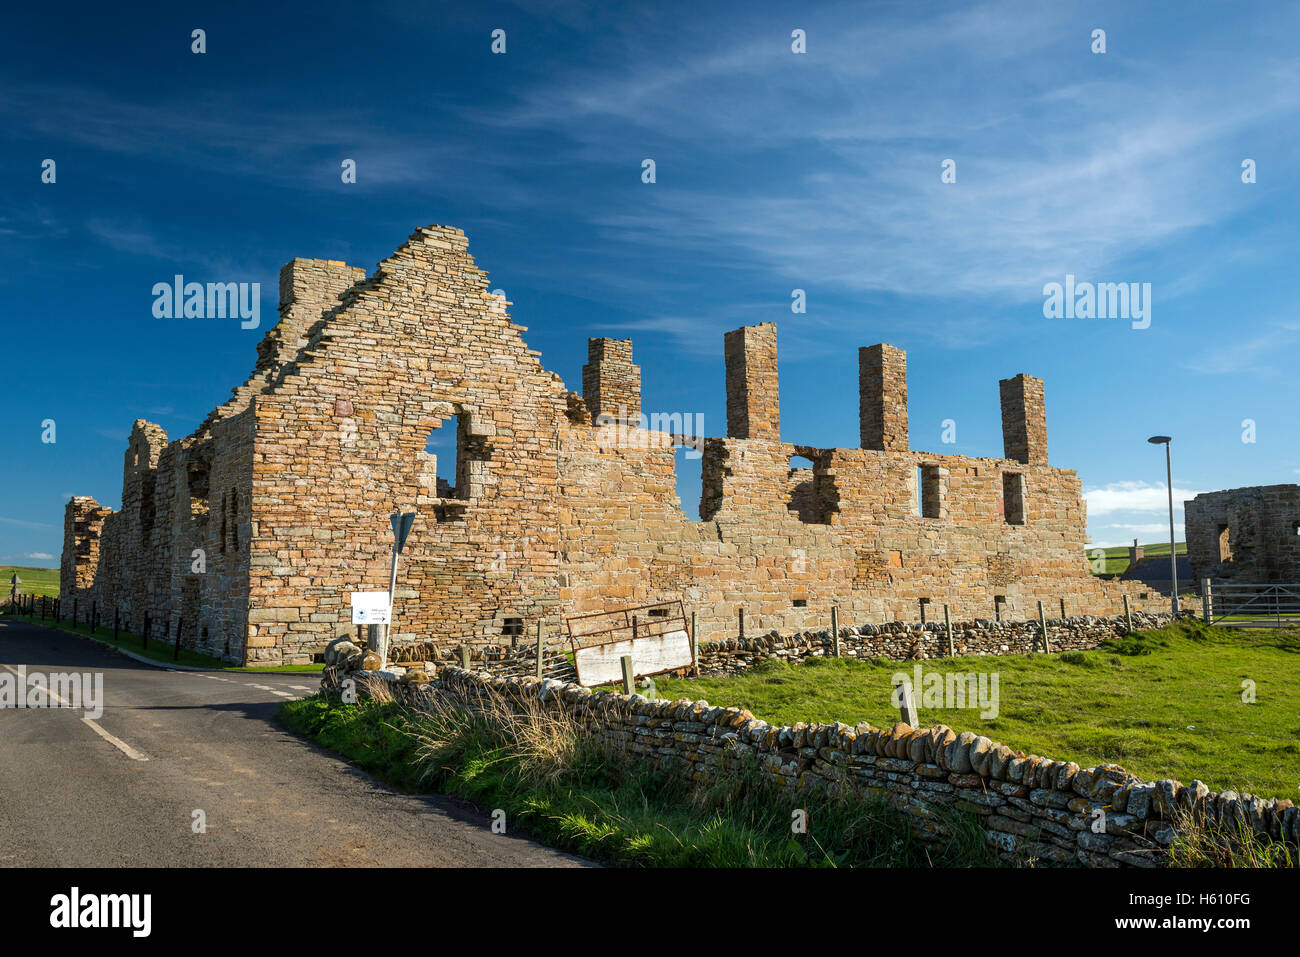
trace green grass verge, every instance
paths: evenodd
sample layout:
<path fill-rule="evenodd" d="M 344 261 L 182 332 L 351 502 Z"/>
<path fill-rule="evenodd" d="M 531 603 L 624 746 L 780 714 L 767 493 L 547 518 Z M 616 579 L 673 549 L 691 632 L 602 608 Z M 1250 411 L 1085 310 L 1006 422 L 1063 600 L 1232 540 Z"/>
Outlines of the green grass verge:
<path fill-rule="evenodd" d="M 0 584 L 3 588 L 3 597 L 6 602 L 10 594 L 10 583 L 12 576 L 17 573 L 21 581 L 19 589 L 23 595 L 42 595 L 56 598 L 59 594 L 60 570 L 6 565 L 0 565 Z"/>
<path fill-rule="evenodd" d="M 1201 779 L 1214 790 L 1229 788 L 1266 797 L 1300 799 L 1300 631 L 1238 630 L 1182 623 L 1108 642 L 1095 651 L 928 660 L 923 673 L 997 672 L 999 676 L 999 714 L 985 719 L 974 709 L 919 708 L 921 723 L 977 732 L 1017 749 L 1085 766 L 1114 762 L 1143 778 Z M 705 699 L 714 705 L 742 706 L 775 725 L 804 721 L 893 724 L 898 714 L 891 706 L 891 676 L 900 670 L 911 676 L 915 662 L 816 658 L 797 665 L 773 660 L 732 678 L 656 679 L 659 697 Z M 1244 681 L 1254 682 L 1256 703 L 1242 702 Z"/>
<path fill-rule="evenodd" d="M 720 774 L 706 782 L 697 782 L 678 770 L 658 770 L 593 746 L 590 740 L 562 728 L 517 727 L 501 716 L 449 710 L 437 715 L 413 712 L 391 702 L 348 705 L 318 696 L 283 704 L 279 715 L 288 728 L 337 752 L 399 789 L 410 792 L 455 794 L 485 809 L 504 809 L 509 829 L 521 828 L 546 843 L 599 860 L 637 866 L 709 867 L 876 866 L 882 867 L 971 866 L 1000 863 L 985 846 L 972 813 L 956 810 L 942 812 L 953 836 L 931 850 L 911 834 L 902 815 L 875 797 L 840 798 L 830 795 L 792 795 L 775 790 L 753 771 Z M 794 812 L 807 813 L 808 833 L 792 833 Z"/>
<path fill-rule="evenodd" d="M 177 658 L 173 658 L 173 644 L 152 638 L 146 647 L 140 636 L 120 630 L 115 641 L 111 624 L 106 627 L 100 623 L 92 636 L 89 624 L 83 623 L 73 625 L 70 621 L 56 620 L 49 618 L 41 619 L 40 615 L 14 615 L 5 611 L 0 618 L 18 620 L 88 638 L 109 646 L 128 651 L 163 665 L 180 665 L 211 670 L 254 672 L 272 672 L 320 674 L 325 665 L 286 665 L 266 667 L 234 666 L 225 661 L 182 648 Z"/>

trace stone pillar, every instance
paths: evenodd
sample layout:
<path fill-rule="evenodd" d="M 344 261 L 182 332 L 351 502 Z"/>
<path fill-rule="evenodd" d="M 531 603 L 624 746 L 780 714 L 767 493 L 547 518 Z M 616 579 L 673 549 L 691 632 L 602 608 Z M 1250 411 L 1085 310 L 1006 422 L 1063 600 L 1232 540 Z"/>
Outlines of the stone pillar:
<path fill-rule="evenodd" d="M 724 337 L 727 407 L 727 433 L 730 438 L 780 440 L 777 357 L 777 331 L 775 323 L 770 322 L 741 328 L 726 333 Z"/>
<path fill-rule="evenodd" d="M 69 500 L 65 507 L 63 552 L 61 558 L 60 597 L 74 597 L 80 592 L 94 587 L 98 570 L 101 535 L 105 519 L 113 512 L 110 508 L 100 506 L 92 497 L 76 496 Z"/>
<path fill-rule="evenodd" d="M 279 276 L 279 322 L 258 345 L 258 370 L 276 371 L 284 363 L 292 359 L 306 342 L 308 334 L 324 313 L 340 305 L 340 296 L 357 283 L 366 278 L 364 269 L 350 266 L 341 261 L 295 258 L 281 268 Z"/>
<path fill-rule="evenodd" d="M 631 339 L 588 338 L 588 363 L 582 368 L 583 398 L 593 421 L 602 416 L 608 421 L 629 421 L 635 423 L 639 418 L 641 410 L 641 387 L 640 368 L 632 363 L 632 343 Z"/>
<path fill-rule="evenodd" d="M 906 351 L 885 344 L 859 348 L 859 403 L 861 448 L 886 451 L 909 451 L 906 371 Z"/>
<path fill-rule="evenodd" d="M 1005 458 L 1032 465 L 1048 465 L 1048 453 L 1043 380 L 1023 373 L 1012 378 L 999 381 Z"/>
<path fill-rule="evenodd" d="M 1144 551 L 1143 547 L 1139 545 L 1138 540 L 1135 538 L 1132 545 L 1129 549 L 1130 566 L 1135 566 L 1144 559 Z"/>

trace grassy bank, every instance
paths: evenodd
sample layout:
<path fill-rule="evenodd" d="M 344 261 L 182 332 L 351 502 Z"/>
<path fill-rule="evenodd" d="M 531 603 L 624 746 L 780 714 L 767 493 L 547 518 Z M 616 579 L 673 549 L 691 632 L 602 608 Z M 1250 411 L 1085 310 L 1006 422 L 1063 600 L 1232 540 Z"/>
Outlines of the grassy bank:
<path fill-rule="evenodd" d="M 19 566 L 0 565 L 0 582 L 3 586 L 3 597 L 7 603 L 10 593 L 10 583 L 12 576 L 16 573 L 22 581 L 18 588 L 23 595 L 42 595 L 55 598 L 59 595 L 60 570 Z"/>
<path fill-rule="evenodd" d="M 1099 550 L 1104 553 L 1104 564 L 1098 569 L 1093 569 L 1095 574 L 1118 574 L 1127 571 L 1130 565 L 1129 556 L 1129 546 L 1114 546 L 1098 549 L 1092 546 L 1087 546 L 1085 552 L 1091 568 L 1094 560 L 1094 553 Z M 1170 552 L 1170 545 L 1167 541 L 1162 543 L 1143 545 L 1144 557 L 1168 556 Z M 1186 542 L 1177 542 L 1175 554 L 1181 555 L 1186 554 Z"/>
<path fill-rule="evenodd" d="M 221 660 L 183 648 L 174 659 L 174 645 L 154 637 L 145 645 L 141 636 L 121 630 L 115 640 L 111 620 L 106 628 L 102 622 L 92 635 L 89 623 L 74 624 L 66 620 L 42 619 L 39 613 L 32 615 L 14 615 L 5 611 L 0 618 L 18 620 L 90 639 L 108 646 L 128 651 L 162 665 L 179 665 L 213 670 L 259 672 L 276 672 L 318 674 L 323 670 L 324 665 L 290 665 L 267 667 L 254 667 L 236 666 Z"/>
<path fill-rule="evenodd" d="M 1214 790 L 1230 788 L 1263 796 L 1298 799 L 1300 778 L 1300 632 L 1264 630 L 1249 632 L 1184 623 L 1110 642 L 1096 651 L 930 660 L 923 663 L 923 673 L 998 673 L 998 716 L 985 718 L 975 709 L 919 707 L 921 723 L 977 732 L 1015 748 L 1084 766 L 1114 762 L 1145 778 L 1201 779 Z M 912 677 L 914 662 L 822 658 L 799 664 L 768 662 L 738 677 L 713 679 L 656 679 L 659 697 L 705 699 L 714 705 L 742 706 L 773 724 L 807 721 L 890 724 L 898 718 L 891 704 L 892 674 L 901 671 Z M 1242 702 L 1245 681 L 1253 682 L 1256 703 Z"/>
<path fill-rule="evenodd" d="M 656 769 L 595 746 L 565 719 L 537 714 L 511 717 L 502 707 L 476 713 L 459 707 L 416 714 L 391 702 L 347 705 L 320 696 L 284 704 L 280 713 L 287 727 L 339 753 L 399 789 L 424 793 L 448 793 L 464 797 L 485 810 L 504 809 L 509 830 L 522 829 L 548 844 L 603 861 L 640 866 L 716 867 L 865 866 L 889 867 L 968 866 L 994 864 L 971 815 L 947 812 L 956 836 L 938 849 L 928 849 L 912 836 L 900 814 L 876 799 L 842 799 L 829 796 L 792 796 L 774 789 L 750 770 L 699 783 L 678 771 Z M 792 820 L 795 811 L 807 812 L 808 833 L 793 833 Z"/>

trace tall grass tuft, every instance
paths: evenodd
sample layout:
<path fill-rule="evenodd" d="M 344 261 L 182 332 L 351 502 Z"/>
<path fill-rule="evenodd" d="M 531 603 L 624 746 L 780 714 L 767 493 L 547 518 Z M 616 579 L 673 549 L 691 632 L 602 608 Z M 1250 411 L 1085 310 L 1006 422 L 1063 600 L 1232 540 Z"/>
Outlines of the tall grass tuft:
<path fill-rule="evenodd" d="M 1170 847 L 1170 866 L 1187 868 L 1295 868 L 1300 865 L 1300 848 L 1256 833 L 1245 821 L 1237 820 L 1225 826 L 1197 819 L 1184 810 L 1179 810 L 1170 821 L 1179 833 Z"/>

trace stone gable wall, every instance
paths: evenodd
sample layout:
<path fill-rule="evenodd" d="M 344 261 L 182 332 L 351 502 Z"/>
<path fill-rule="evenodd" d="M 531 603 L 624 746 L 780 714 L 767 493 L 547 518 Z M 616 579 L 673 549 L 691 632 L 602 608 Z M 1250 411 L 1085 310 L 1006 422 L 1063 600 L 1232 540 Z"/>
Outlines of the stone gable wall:
<path fill-rule="evenodd" d="M 677 497 L 674 455 L 685 436 L 636 427 L 641 375 L 628 340 L 590 339 L 584 400 L 544 367 L 470 255 L 464 234 L 452 227 L 420 228 L 370 275 L 340 262 L 296 259 L 280 270 L 281 322 L 263 337 L 252 374 L 190 435 L 171 442 L 158 426 L 137 420 L 128 444 L 121 509 L 88 526 L 82 511 L 70 512 L 64 591 L 120 610 L 133 631 L 149 616 L 153 633 L 229 660 L 265 664 L 310 662 L 335 637 L 354 634 L 347 593 L 388 587 L 390 511 L 415 508 L 418 516 L 400 564 L 393 640 L 495 645 L 540 621 L 555 635 L 566 615 L 679 598 L 697 615 L 701 640 L 735 637 L 740 606 L 752 632 L 821 628 L 834 605 L 848 624 L 912 619 L 924 598 L 962 618 L 992 617 L 996 597 L 1008 617 L 1033 617 L 1039 599 L 1053 612 L 1064 597 L 1068 614 L 1115 614 L 1128 593 L 1135 609 L 1161 601 L 1138 585 L 1100 581 L 1089 574 L 1083 551 L 1086 517 L 1076 473 L 1047 466 L 1045 436 L 1031 462 L 934 454 L 907 449 L 903 351 L 879 348 L 883 449 L 821 449 L 780 441 L 776 325 L 746 327 L 724 336 L 730 436 L 702 439 L 703 492 L 695 522 Z M 1004 522 L 1003 474 L 1024 479 L 1027 522 Z M 938 476 L 938 518 L 916 515 L 918 466 Z M 437 452 L 425 447 L 436 428 L 452 432 L 438 449 L 458 448 L 454 481 L 437 480 Z M 1042 415 L 1041 380 L 1014 379 L 1030 397 L 1021 428 L 1036 436 Z M 603 415 L 627 408 L 629 423 L 594 416 L 592 402 Z M 206 555 L 206 572 L 191 570 L 195 548 Z M 791 469 L 795 455 L 812 460 L 813 468 Z"/>

